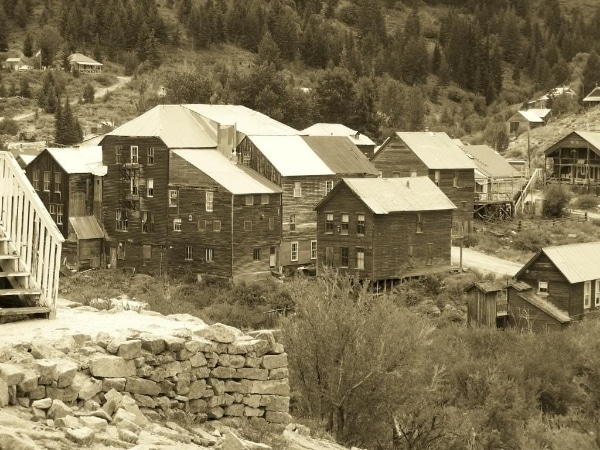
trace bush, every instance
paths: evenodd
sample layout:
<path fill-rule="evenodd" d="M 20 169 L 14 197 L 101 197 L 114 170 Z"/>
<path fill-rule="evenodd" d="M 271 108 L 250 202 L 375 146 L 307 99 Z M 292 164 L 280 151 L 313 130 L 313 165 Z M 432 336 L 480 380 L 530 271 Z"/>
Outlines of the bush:
<path fill-rule="evenodd" d="M 583 194 L 585 195 L 580 195 L 576 197 L 572 200 L 572 204 L 575 208 L 584 209 L 591 209 L 595 208 L 600 204 L 600 200 L 597 196 L 590 194 Z"/>
<path fill-rule="evenodd" d="M 555 184 L 557 185 L 549 185 L 544 192 L 545 199 L 544 206 L 544 215 L 547 217 L 562 217 L 565 208 L 569 203 L 571 194 L 568 188 L 563 185 Z"/>
<path fill-rule="evenodd" d="M 19 127 L 18 123 L 14 120 L 10 118 L 5 118 L 0 121 L 0 135 L 4 135 L 15 136 L 19 133 Z"/>
<path fill-rule="evenodd" d="M 529 229 L 520 232 L 515 235 L 512 240 L 512 244 L 516 249 L 531 252 L 536 252 L 543 247 L 550 245 L 552 241 L 548 235 L 539 230 Z"/>

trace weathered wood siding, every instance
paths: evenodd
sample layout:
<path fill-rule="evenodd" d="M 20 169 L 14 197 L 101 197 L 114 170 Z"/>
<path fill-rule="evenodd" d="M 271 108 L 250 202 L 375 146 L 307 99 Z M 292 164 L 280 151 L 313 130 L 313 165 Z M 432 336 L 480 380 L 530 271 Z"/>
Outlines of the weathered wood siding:
<path fill-rule="evenodd" d="M 508 293 L 509 299 L 509 306 L 508 308 L 510 325 L 520 330 L 539 332 L 558 331 L 567 328 L 568 323 L 563 324 L 545 312 L 535 307 L 518 296 L 518 291 L 509 287 Z"/>
<path fill-rule="evenodd" d="M 85 216 L 89 216 L 93 215 L 94 195 L 93 174 L 72 174 L 68 176 L 68 188 L 69 198 L 68 203 L 69 207 L 68 214 L 69 217 Z"/>
<path fill-rule="evenodd" d="M 491 292 L 487 294 L 476 288 L 471 288 L 467 293 L 467 324 L 473 327 L 484 326 L 496 328 L 498 295 L 498 292 Z"/>
<path fill-rule="evenodd" d="M 384 178 L 401 177 L 410 177 L 413 171 L 417 171 L 417 176 L 429 176 L 429 169 L 415 154 L 409 147 L 394 134 L 386 146 L 382 148 L 376 153 L 371 161 Z"/>

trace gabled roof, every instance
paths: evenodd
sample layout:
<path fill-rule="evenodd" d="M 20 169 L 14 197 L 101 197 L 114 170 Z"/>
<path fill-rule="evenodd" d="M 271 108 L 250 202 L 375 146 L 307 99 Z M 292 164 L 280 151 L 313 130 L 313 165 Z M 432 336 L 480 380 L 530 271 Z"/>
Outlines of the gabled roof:
<path fill-rule="evenodd" d="M 397 132 L 396 136 L 400 138 L 429 169 L 474 169 L 475 165 L 445 132 Z M 375 156 L 381 154 L 381 148 Z"/>
<path fill-rule="evenodd" d="M 557 307 L 549 301 L 543 298 L 538 295 L 533 291 L 524 291 L 516 294 L 522 299 L 536 308 L 544 312 L 549 315 L 556 320 L 561 323 L 568 323 L 572 321 L 568 314 L 564 311 Z"/>
<path fill-rule="evenodd" d="M 21 58 L 17 57 L 13 57 L 11 58 L 7 58 L 5 61 L 9 63 L 20 62 L 21 62 Z"/>
<path fill-rule="evenodd" d="M 317 205 L 315 209 L 326 203 L 340 188 L 343 183 L 350 188 L 365 205 L 375 214 L 388 214 L 396 212 L 446 210 L 451 210 L 457 208 L 428 176 L 421 177 L 389 178 L 343 178 L 325 198 Z"/>
<path fill-rule="evenodd" d="M 205 118 L 222 125 L 235 126 L 237 131 L 245 135 L 252 136 L 274 136 L 297 135 L 301 133 L 297 130 L 273 119 L 259 112 L 241 105 L 224 105 L 202 104 L 184 104 L 183 107 Z"/>
<path fill-rule="evenodd" d="M 71 63 L 88 65 L 103 66 L 103 64 L 83 54 L 79 53 L 74 53 L 69 56 L 69 60 Z"/>
<path fill-rule="evenodd" d="M 80 216 L 76 217 L 69 217 L 69 221 L 78 239 L 96 239 L 103 238 L 104 234 L 101 227 L 98 222 L 95 216 Z"/>
<path fill-rule="evenodd" d="M 354 130 L 342 124 L 330 123 L 317 123 L 301 131 L 302 133 L 311 136 L 344 136 L 349 138 L 355 145 L 364 145 L 375 146 L 376 144 L 369 137 Z"/>
<path fill-rule="evenodd" d="M 589 144 L 590 148 L 598 154 L 600 154 L 600 132 L 582 131 L 574 131 L 569 133 L 547 149 L 546 149 L 544 153 L 546 156 L 555 151 L 560 146 L 559 144 L 569 136 L 574 134 L 579 136 Z"/>
<path fill-rule="evenodd" d="M 282 176 L 305 176 L 328 175 L 334 175 L 335 173 L 308 144 L 302 135 L 292 136 L 288 135 L 282 136 L 255 136 L 247 136 L 256 147 L 269 161 Z"/>
<path fill-rule="evenodd" d="M 180 105 L 158 105 L 136 118 L 109 132 L 105 136 L 146 137 L 155 137 L 161 139 L 168 148 L 217 148 L 217 137 L 216 132 L 191 110 Z"/>
<path fill-rule="evenodd" d="M 510 121 L 514 121 L 518 119 L 523 118 L 527 121 L 533 123 L 542 123 L 544 122 L 542 118 L 531 110 L 520 110 L 519 112 L 512 117 L 511 117 Z"/>
<path fill-rule="evenodd" d="M 596 86 L 583 100 L 583 102 L 600 102 L 600 87 Z"/>
<path fill-rule="evenodd" d="M 467 145 L 462 147 L 463 151 L 471 158 L 479 170 L 488 178 L 508 178 L 517 177 L 519 174 L 508 162 L 505 158 L 490 147 L 486 145 Z"/>
<path fill-rule="evenodd" d="M 308 145 L 335 174 L 369 174 L 374 176 L 378 176 L 379 172 L 364 154 L 359 150 L 357 146 L 344 136 L 302 136 L 302 138 Z"/>
<path fill-rule="evenodd" d="M 102 163 L 102 147 L 98 146 L 89 146 L 91 147 L 61 148 L 47 148 L 46 150 L 67 174 L 76 174 L 87 173 L 99 175 L 104 175 Z"/>
<path fill-rule="evenodd" d="M 595 242 L 581 243 L 558 246 L 544 247 L 523 266 L 515 276 L 515 278 L 519 278 L 540 256 L 542 253 L 546 255 L 567 280 L 570 284 L 586 281 L 600 279 L 600 240 Z"/>
<path fill-rule="evenodd" d="M 179 156 L 206 174 L 234 195 L 255 194 L 268 194 L 281 192 L 281 188 L 255 172 L 241 165 L 237 165 L 233 163 L 217 150 L 196 150 L 183 149 L 179 150 L 173 150 L 173 153 Z"/>
<path fill-rule="evenodd" d="M 496 282 L 474 282 L 464 290 L 467 292 L 475 288 L 476 288 L 485 293 L 497 292 L 502 291 L 506 289 L 506 285 L 504 283 Z"/>

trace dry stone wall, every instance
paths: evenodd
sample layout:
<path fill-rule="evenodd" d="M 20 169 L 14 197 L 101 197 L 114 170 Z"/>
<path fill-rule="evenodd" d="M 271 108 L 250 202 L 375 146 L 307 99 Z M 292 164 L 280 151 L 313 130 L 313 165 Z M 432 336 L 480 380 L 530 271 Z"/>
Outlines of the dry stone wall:
<path fill-rule="evenodd" d="M 147 421 L 179 421 L 196 423 L 228 417 L 245 417 L 268 422 L 287 424 L 291 419 L 289 412 L 290 389 L 288 379 L 287 359 L 278 331 L 261 331 L 247 334 L 220 323 L 194 330 L 184 328 L 176 330 L 167 335 L 133 331 L 114 333 L 101 332 L 94 337 L 83 334 L 69 335 L 49 344 L 38 340 L 4 349 L 0 356 L 0 406 L 15 404 L 31 408 L 40 419 L 57 419 L 69 415 L 62 410 L 73 407 L 109 422 L 127 420 L 142 425 Z M 119 411 L 126 411 L 137 417 L 116 417 Z"/>

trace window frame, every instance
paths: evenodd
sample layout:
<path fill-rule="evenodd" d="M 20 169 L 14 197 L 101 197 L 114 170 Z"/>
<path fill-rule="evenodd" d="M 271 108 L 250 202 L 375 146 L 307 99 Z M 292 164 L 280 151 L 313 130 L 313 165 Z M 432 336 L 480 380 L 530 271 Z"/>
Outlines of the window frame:
<path fill-rule="evenodd" d="M 142 233 L 147 234 L 145 233 L 150 233 L 154 232 L 154 216 L 153 211 L 145 210 L 143 210 L 141 215 L 141 223 Z"/>
<path fill-rule="evenodd" d="M 363 247 L 356 247 L 356 269 L 360 270 L 364 270 L 365 268 L 365 252 Z"/>
<path fill-rule="evenodd" d="M 116 219 L 115 230 L 118 231 L 127 231 L 128 229 L 128 216 L 127 209 L 123 208 L 117 208 L 115 211 L 115 221 Z"/>
<path fill-rule="evenodd" d="M 438 187 L 440 184 L 441 174 L 440 170 L 435 170 L 434 173 L 434 182 Z"/>
<path fill-rule="evenodd" d="M 193 247 L 191 246 L 186 246 L 185 249 L 184 260 L 187 261 L 193 261 Z"/>
<path fill-rule="evenodd" d="M 549 291 L 549 282 L 545 281 L 539 281 L 538 279 L 538 283 L 537 294 L 540 295 L 548 295 Z"/>
<path fill-rule="evenodd" d="M 132 164 L 139 164 L 139 147 L 137 146 L 132 146 L 134 145 L 130 146 L 130 161 L 128 161 Z"/>
<path fill-rule="evenodd" d="M 61 172 L 54 172 L 54 193 L 56 193 L 60 194 L 61 192 L 62 180 L 62 176 Z"/>
<path fill-rule="evenodd" d="M 148 178 L 146 184 L 146 195 L 149 199 L 150 198 L 154 197 L 154 179 L 152 178 Z"/>
<path fill-rule="evenodd" d="M 273 231 L 275 227 L 274 228 L 275 221 L 273 216 L 269 216 L 271 217 L 268 217 L 268 227 L 269 231 Z"/>
<path fill-rule="evenodd" d="M 289 221 L 289 231 L 296 231 L 296 214 L 290 214 Z"/>
<path fill-rule="evenodd" d="M 245 204 L 246 206 L 250 206 L 254 205 L 254 195 L 250 194 L 246 194 L 248 195 L 245 195 Z"/>
<path fill-rule="evenodd" d="M 334 180 L 327 180 L 323 183 L 325 183 L 325 195 L 327 195 L 333 189 L 334 185 Z"/>
<path fill-rule="evenodd" d="M 32 184 L 34 188 L 34 190 L 38 191 L 39 189 L 39 177 L 40 171 L 37 169 L 32 171 Z"/>
<path fill-rule="evenodd" d="M 294 198 L 298 198 L 302 197 L 302 182 L 300 181 L 295 181 L 294 184 L 293 192 L 293 196 Z"/>
<path fill-rule="evenodd" d="M 261 194 L 261 205 L 268 205 L 270 202 L 270 198 L 269 194 Z"/>
<path fill-rule="evenodd" d="M 51 181 L 50 180 L 50 176 L 51 172 L 49 171 L 44 171 L 43 174 L 43 191 L 46 192 L 50 192 L 50 185 Z"/>
<path fill-rule="evenodd" d="M 415 222 L 416 228 L 416 233 L 418 234 L 423 233 L 423 213 L 421 212 L 417 212 L 416 219 L 416 224 Z"/>
<path fill-rule="evenodd" d="M 596 307 L 600 306 L 600 279 L 596 279 L 595 281 L 594 300 L 594 304 Z"/>
<path fill-rule="evenodd" d="M 146 152 L 147 156 L 146 161 L 147 159 L 147 165 L 153 165 L 154 163 L 155 154 L 154 153 L 154 147 L 147 147 Z"/>
<path fill-rule="evenodd" d="M 334 222 L 334 213 L 326 212 L 325 213 L 325 234 L 333 234 L 335 229 Z"/>
<path fill-rule="evenodd" d="M 459 171 L 454 171 L 453 178 L 453 187 L 455 188 L 459 188 Z"/>
<path fill-rule="evenodd" d="M 295 262 L 297 262 L 299 258 L 299 245 L 297 241 L 295 241 L 290 243 L 290 261 Z"/>
<path fill-rule="evenodd" d="M 584 281 L 584 288 L 583 297 L 584 305 L 584 309 L 590 309 L 591 305 L 591 293 L 592 291 L 591 286 L 591 282 L 591 280 Z"/>
<path fill-rule="evenodd" d="M 118 164 L 122 164 L 123 162 L 123 147 L 121 146 L 115 146 L 115 163 Z"/>
<path fill-rule="evenodd" d="M 56 224 L 59 225 L 63 225 L 63 219 L 64 215 L 63 210 L 63 204 L 56 204 Z"/>
<path fill-rule="evenodd" d="M 221 232 L 222 228 L 221 220 L 213 220 L 212 223 L 212 231 L 215 232 Z"/>
<path fill-rule="evenodd" d="M 180 218 L 174 218 L 173 221 L 173 231 L 177 232 L 181 232 L 182 230 L 182 219 Z"/>
<path fill-rule="evenodd" d="M 51 217 L 55 222 L 56 224 L 56 204 L 50 202 L 48 210 Z"/>
<path fill-rule="evenodd" d="M 344 235 L 348 235 L 349 233 L 349 220 L 350 214 L 348 213 L 342 213 L 341 215 L 340 230 L 340 234 Z"/>
<path fill-rule="evenodd" d="M 257 248 L 253 248 L 253 262 L 257 262 L 261 261 L 261 250 L 263 250 L 259 247 L 255 247 Z"/>
<path fill-rule="evenodd" d="M 214 210 L 214 192 L 212 191 L 206 191 L 205 194 L 205 208 L 206 212 L 213 212 Z"/>
<path fill-rule="evenodd" d="M 349 251 L 349 247 L 340 247 L 340 267 L 343 268 L 348 268 L 349 266 L 349 260 L 350 260 L 349 256 L 350 252 Z"/>
<path fill-rule="evenodd" d="M 205 249 L 205 262 L 209 263 L 214 262 L 214 250 L 212 247 L 208 247 L 206 248 Z"/>
<path fill-rule="evenodd" d="M 176 189 L 169 189 L 169 207 L 178 207 L 178 190 Z"/>
<path fill-rule="evenodd" d="M 356 230 L 357 235 L 363 236 L 365 235 L 366 227 L 366 214 L 362 213 L 358 213 L 357 216 L 357 232 Z M 362 216 L 362 221 L 361 219 Z"/>
<path fill-rule="evenodd" d="M 318 253 L 317 250 L 318 249 L 317 244 L 318 241 L 316 240 L 311 240 L 310 243 L 311 248 L 310 259 L 312 260 L 316 260 L 317 258 Z"/>

